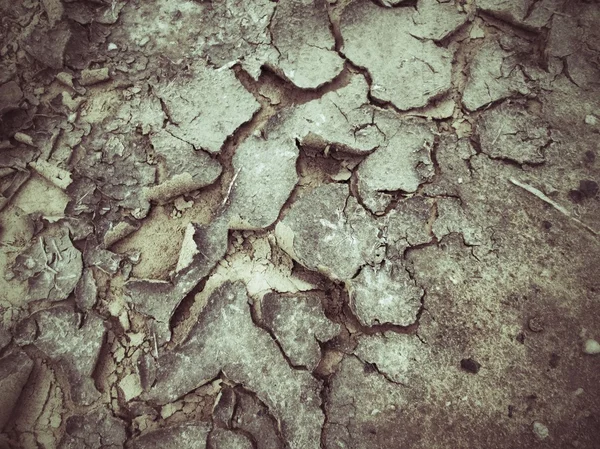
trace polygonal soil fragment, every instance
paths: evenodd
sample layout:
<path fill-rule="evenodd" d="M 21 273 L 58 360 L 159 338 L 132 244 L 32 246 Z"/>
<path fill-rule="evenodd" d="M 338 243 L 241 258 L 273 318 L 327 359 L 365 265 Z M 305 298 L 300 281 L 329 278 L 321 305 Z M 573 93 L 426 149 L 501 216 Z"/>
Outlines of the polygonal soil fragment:
<path fill-rule="evenodd" d="M 229 227 L 233 229 L 258 229 L 270 226 L 277 218 L 283 205 L 287 200 L 297 181 L 296 162 L 299 152 L 292 135 L 280 135 L 267 138 L 250 136 L 237 148 L 233 161 L 233 165 L 236 175 L 231 193 L 230 207 L 228 211 L 229 217 Z"/>
<path fill-rule="evenodd" d="M 206 44 L 201 49 L 210 62 L 218 67 L 229 66 L 233 63 L 239 63 L 254 79 L 258 79 L 261 73 L 261 67 L 268 61 L 277 60 L 278 55 L 271 43 L 271 35 L 269 29 L 269 25 L 277 3 L 267 0 L 258 0 L 251 2 L 241 2 L 237 0 L 227 0 L 211 3 L 195 3 L 203 8 L 204 20 L 202 20 L 202 39 Z M 196 27 L 191 26 L 192 31 L 197 32 Z"/>
<path fill-rule="evenodd" d="M 468 76 L 462 98 L 462 102 L 467 110 L 474 111 L 490 103 L 519 94 L 528 95 L 530 91 L 521 67 L 511 60 L 513 52 L 503 49 L 498 40 L 492 39 L 485 41 L 472 57 L 468 67 Z"/>
<path fill-rule="evenodd" d="M 457 234 L 461 235 L 463 240 L 466 245 L 477 246 L 484 244 L 484 233 L 482 228 L 474 223 L 465 210 L 460 199 L 454 198 L 440 198 L 436 201 L 437 213 L 437 217 L 431 228 L 431 231 L 438 241 L 450 234 Z"/>
<path fill-rule="evenodd" d="M 219 218 L 207 226 L 189 224 L 186 230 L 177 266 L 169 281 L 149 279 L 131 279 L 125 285 L 125 293 L 136 309 L 154 318 L 157 328 L 157 335 L 161 343 L 170 340 L 169 321 L 174 311 L 181 301 L 201 279 L 205 277 L 223 256 L 227 248 L 227 228 L 223 218 Z"/>
<path fill-rule="evenodd" d="M 389 115 L 382 115 L 381 120 L 376 114 L 377 124 L 385 120 L 394 122 L 389 131 L 384 131 L 388 137 L 386 144 L 367 157 L 359 166 L 356 173 L 358 181 L 358 191 L 365 205 L 373 212 L 379 214 L 383 213 L 392 200 L 390 192 L 399 191 L 409 193 L 415 192 L 419 185 L 433 176 L 434 170 L 431 154 L 435 137 L 431 125 L 424 122 L 407 122 L 390 119 Z"/>
<path fill-rule="evenodd" d="M 19 398 L 33 368 L 33 361 L 24 353 L 19 351 L 10 354 L 0 359 L 0 432 L 12 416 L 14 409 L 18 402 Z"/>
<path fill-rule="evenodd" d="M 205 449 L 207 439 L 211 426 L 207 423 L 197 422 L 199 423 L 187 423 L 171 427 L 162 428 L 145 433 L 132 441 L 132 449 Z"/>
<path fill-rule="evenodd" d="M 314 89 L 331 80 L 340 73 L 343 67 L 343 60 L 334 49 L 335 45 L 324 0 L 289 0 L 284 2 L 279 2 L 271 22 L 270 28 L 274 46 L 279 54 L 275 67 L 282 71 L 284 76 L 297 86 L 301 88 Z"/>
<path fill-rule="evenodd" d="M 443 37 L 464 21 L 463 15 L 459 14 L 457 10 L 435 3 L 423 2 L 424 17 L 419 18 L 424 23 L 415 23 L 412 8 L 401 8 L 387 9 L 379 7 L 367 0 L 356 0 L 346 7 L 341 18 L 340 29 L 344 44 L 342 53 L 355 64 L 367 69 L 372 78 L 371 95 L 378 100 L 391 103 L 399 109 L 404 110 L 425 106 L 435 97 L 449 90 L 451 86 L 451 71 L 453 52 L 435 45 L 430 39 Z M 432 25 L 428 16 L 436 17 Z"/>
<path fill-rule="evenodd" d="M 211 448 L 216 449 L 253 449 L 252 441 L 242 433 L 238 433 L 234 431 L 223 429 L 214 429 L 209 436 L 209 443 Z"/>
<path fill-rule="evenodd" d="M 81 253 L 72 245 L 67 228 L 60 228 L 53 232 L 49 232 L 37 237 L 24 252 L 17 257 L 13 268 L 13 272 L 19 280 L 28 280 L 28 301 L 46 299 L 53 301 L 65 300 L 75 288 L 81 275 L 83 266 Z"/>
<path fill-rule="evenodd" d="M 378 447 L 409 447 L 405 445 L 410 438 L 404 427 L 398 424 L 402 422 L 399 415 L 406 402 L 403 387 L 390 382 L 375 370 L 352 356 L 346 356 L 342 362 L 338 370 L 332 377 L 327 397 L 326 408 L 328 420 L 324 430 L 325 448 L 337 448 L 368 449 Z"/>
<path fill-rule="evenodd" d="M 110 411 L 105 408 L 100 408 L 81 415 L 75 415 L 70 417 L 67 421 L 66 428 L 66 432 L 58 447 L 60 449 L 122 449 L 127 437 L 125 427 L 125 423 L 121 420 L 113 416 Z"/>
<path fill-rule="evenodd" d="M 294 370 L 288 365 L 277 346 L 267 333 L 253 323 L 244 286 L 240 283 L 226 283 L 213 293 L 196 324 L 190 332 L 186 340 L 172 351 L 161 356 L 157 362 L 156 383 L 148 393 L 149 398 L 161 403 L 170 402 L 217 376 L 221 372 L 234 382 L 240 383 L 253 392 L 266 404 L 279 422 L 285 439 L 293 449 L 319 448 L 320 434 L 324 418 L 320 408 L 319 383 L 306 372 Z"/>
<path fill-rule="evenodd" d="M 392 381 L 405 385 L 409 385 L 412 379 L 414 379 L 419 366 L 423 361 L 426 348 L 416 335 L 402 334 L 391 332 L 387 332 L 381 335 L 365 336 L 360 338 L 357 346 L 354 352 L 361 360 L 375 365 L 379 371 L 386 375 Z"/>
<path fill-rule="evenodd" d="M 340 332 L 340 326 L 329 321 L 325 316 L 322 309 L 321 298 L 317 295 L 309 293 L 291 296 L 274 293 L 269 293 L 262 298 L 261 305 L 262 319 L 266 327 L 270 329 L 293 365 L 306 367 L 310 371 L 314 370 L 320 361 L 321 355 L 319 343 L 330 340 Z"/>
<path fill-rule="evenodd" d="M 463 12 L 461 7 L 455 1 L 419 0 L 416 5 L 416 10 L 412 16 L 412 25 L 410 29 L 410 34 L 415 37 L 422 39 L 429 39 L 437 41 L 443 40 L 455 31 L 468 20 L 467 14 Z"/>
<path fill-rule="evenodd" d="M 584 2 L 566 2 L 565 14 L 553 14 L 548 40 L 545 50 L 547 55 L 562 60 L 565 67 L 565 73 L 570 81 L 580 88 L 587 90 L 597 88 L 600 77 L 597 60 L 600 49 L 600 15 L 596 4 L 592 3 L 588 4 Z"/>
<path fill-rule="evenodd" d="M 537 164 L 545 161 L 544 149 L 553 141 L 549 134 L 548 125 L 538 117 L 533 115 L 520 105 L 506 102 L 498 107 L 489 109 L 482 113 L 477 123 L 476 129 L 482 151 L 493 158 L 508 159 L 521 164 L 526 163 Z"/>
<path fill-rule="evenodd" d="M 175 137 L 167 131 L 161 130 L 150 135 L 151 142 L 155 152 L 163 166 L 160 175 L 159 184 L 146 189 L 146 196 L 152 200 L 165 201 L 173 197 L 204 187 L 213 183 L 221 173 L 222 169 L 220 163 L 201 150 L 196 151 L 192 145 Z"/>
<path fill-rule="evenodd" d="M 385 137 L 374 120 L 374 108 L 370 105 L 368 97 L 369 87 L 363 75 L 353 75 L 347 85 L 324 95 L 320 98 L 295 108 L 291 114 L 289 127 L 294 130 L 294 134 L 303 146 L 323 148 L 330 144 L 335 150 L 361 154 L 372 151 L 381 145 L 384 141 Z"/>
<path fill-rule="evenodd" d="M 433 238 L 431 231 L 431 225 L 435 216 L 436 211 L 435 206 L 435 200 L 421 196 L 414 196 L 409 198 L 399 201 L 395 207 L 387 214 L 383 220 L 385 224 L 387 248 L 386 257 L 391 260 L 397 261 L 403 259 L 405 250 L 410 246 L 421 245 L 430 242 Z"/>
<path fill-rule="evenodd" d="M 89 313 L 84 317 L 68 306 L 60 306 L 37 312 L 29 320 L 35 324 L 37 331 L 33 339 L 32 343 L 49 357 L 56 365 L 61 367 L 66 373 L 71 386 L 71 396 L 73 401 L 80 404 L 88 405 L 98 398 L 99 394 L 91 377 L 96 365 L 100 350 L 103 343 L 105 331 L 103 320 L 95 314 Z"/>
<path fill-rule="evenodd" d="M 213 411 L 213 420 L 215 424 L 229 429 L 240 430 L 247 435 L 250 435 L 255 442 L 257 449 L 284 449 L 284 443 L 278 429 L 277 421 L 271 416 L 267 407 L 253 395 L 239 387 L 233 388 L 227 387 L 222 390 L 217 403 Z"/>
<path fill-rule="evenodd" d="M 276 225 L 276 234 L 279 245 L 294 259 L 307 268 L 320 271 L 333 279 L 344 280 L 352 278 L 363 265 L 377 260 L 379 256 L 380 241 L 374 221 L 349 193 L 348 186 L 344 184 L 327 184 L 316 188 L 295 201 L 285 218 Z"/>
<path fill-rule="evenodd" d="M 96 281 L 94 277 L 92 269 L 86 267 L 75 289 L 75 300 L 78 306 L 82 310 L 89 310 L 96 304 L 97 298 L 97 288 Z"/>
<path fill-rule="evenodd" d="M 229 70 L 216 70 L 202 64 L 194 64 L 189 71 L 182 73 L 176 78 L 162 81 L 154 86 L 156 93 L 163 103 L 166 109 L 169 120 L 166 130 L 174 136 L 190 144 L 196 149 L 201 149 L 214 153 L 219 152 L 227 137 L 233 133 L 239 126 L 251 119 L 254 114 L 261 106 Z"/>
<path fill-rule="evenodd" d="M 349 84 L 318 99 L 283 111 L 268 122 L 261 136 L 249 136 L 237 149 L 232 163 L 235 173 L 231 193 L 230 206 L 228 210 L 230 227 L 234 229 L 256 229 L 268 227 L 275 221 L 297 182 L 296 162 L 299 154 L 297 143 L 321 150 L 329 146 L 334 150 L 356 153 L 362 153 L 372 151 L 384 142 L 384 136 L 374 123 L 373 116 L 374 112 L 367 99 L 368 86 L 363 76 L 357 75 L 352 78 Z"/>
<path fill-rule="evenodd" d="M 421 298 L 423 294 L 423 289 L 419 288 L 403 266 L 388 262 L 384 262 L 381 266 L 374 267 L 370 266 L 365 266 L 356 277 L 346 282 L 350 300 L 350 306 L 362 324 L 368 326 L 386 323 L 403 326 L 408 326 L 416 321 L 418 312 L 421 306 Z"/>

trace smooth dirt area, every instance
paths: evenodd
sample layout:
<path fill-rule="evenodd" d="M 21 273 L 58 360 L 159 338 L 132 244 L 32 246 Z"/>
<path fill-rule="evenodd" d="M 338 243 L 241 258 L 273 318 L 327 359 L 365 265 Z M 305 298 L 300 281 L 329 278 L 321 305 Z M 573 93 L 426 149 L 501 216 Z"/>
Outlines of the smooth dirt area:
<path fill-rule="evenodd" d="M 0 0 L 0 449 L 427 449 L 600 448 L 600 2 L 587 0 Z"/>

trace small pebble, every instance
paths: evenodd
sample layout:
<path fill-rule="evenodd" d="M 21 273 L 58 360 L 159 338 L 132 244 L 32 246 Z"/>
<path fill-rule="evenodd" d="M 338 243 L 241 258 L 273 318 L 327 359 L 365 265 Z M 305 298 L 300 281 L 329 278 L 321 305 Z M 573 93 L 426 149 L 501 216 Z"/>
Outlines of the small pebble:
<path fill-rule="evenodd" d="M 14 139 L 18 142 L 31 146 L 35 146 L 33 140 L 29 135 L 19 132 L 18 132 L 14 135 Z"/>
<path fill-rule="evenodd" d="M 528 322 L 528 326 L 531 331 L 536 333 L 541 332 L 544 330 L 543 322 L 541 318 L 537 317 L 531 317 Z"/>
<path fill-rule="evenodd" d="M 600 354 L 600 343 L 597 341 L 593 339 L 589 339 L 585 342 L 583 352 L 586 354 L 591 355 L 595 355 Z"/>
<path fill-rule="evenodd" d="M 533 431 L 536 436 L 541 440 L 542 440 L 546 439 L 549 435 L 549 431 L 547 427 L 543 424 L 537 421 L 536 420 L 533 424 Z"/>
<path fill-rule="evenodd" d="M 475 374 L 479 372 L 481 366 L 478 362 L 471 358 L 467 358 L 469 359 L 462 359 L 460 363 L 460 365 L 463 370 L 473 374 Z"/>
<path fill-rule="evenodd" d="M 74 88 L 73 83 L 73 76 L 70 74 L 66 72 L 61 72 L 56 75 L 56 79 L 63 84 L 69 87 Z"/>

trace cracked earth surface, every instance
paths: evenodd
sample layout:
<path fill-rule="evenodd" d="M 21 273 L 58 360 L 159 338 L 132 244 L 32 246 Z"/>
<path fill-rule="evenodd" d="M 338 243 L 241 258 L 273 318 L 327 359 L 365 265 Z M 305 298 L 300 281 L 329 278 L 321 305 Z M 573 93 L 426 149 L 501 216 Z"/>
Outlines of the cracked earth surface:
<path fill-rule="evenodd" d="M 175 448 L 179 449 L 600 448 L 600 161 L 600 4 L 594 0 L 152 0 L 0 0 L 0 449 Z"/>

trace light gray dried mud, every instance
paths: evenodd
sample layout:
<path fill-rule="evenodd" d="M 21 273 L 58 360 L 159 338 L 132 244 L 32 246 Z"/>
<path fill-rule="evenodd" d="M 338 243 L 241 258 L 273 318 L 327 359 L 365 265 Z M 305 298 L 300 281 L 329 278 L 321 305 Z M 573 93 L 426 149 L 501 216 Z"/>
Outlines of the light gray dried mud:
<path fill-rule="evenodd" d="M 216 70 L 202 64 L 197 64 L 190 67 L 187 72 L 173 79 L 166 80 L 155 85 L 156 94 L 164 104 L 168 117 L 167 132 L 198 149 L 206 150 L 211 153 L 219 152 L 226 138 L 242 124 L 250 120 L 259 107 L 253 96 L 244 89 L 233 73 L 227 70 Z"/>
<path fill-rule="evenodd" d="M 383 9 L 366 0 L 358 0 L 353 2 L 344 9 L 341 19 L 340 30 L 343 41 L 342 53 L 355 64 L 366 69 L 372 78 L 371 95 L 382 102 L 389 102 L 402 111 L 425 106 L 435 97 L 447 92 L 451 86 L 451 76 L 452 52 L 444 48 L 436 46 L 433 40 L 443 38 L 463 23 L 466 18 L 453 4 L 434 7 L 435 2 L 421 1 L 417 12 L 410 8 Z M 433 27 L 429 16 L 433 16 Z"/>
<path fill-rule="evenodd" d="M 294 203 L 285 217 L 276 225 L 276 233 L 279 245 L 295 260 L 307 268 L 313 270 L 317 270 L 334 279 L 347 281 L 356 275 L 361 266 L 377 260 L 380 243 L 375 223 L 350 194 L 347 184 L 328 184 L 317 188 L 306 194 Z"/>
<path fill-rule="evenodd" d="M 364 203 L 373 213 L 383 214 L 391 201 L 391 197 L 388 192 L 399 191 L 407 193 L 414 193 L 421 184 L 433 176 L 434 170 L 431 154 L 435 137 L 435 129 L 432 125 L 425 122 L 399 123 L 396 117 L 383 116 L 376 115 L 376 121 L 386 135 L 386 141 L 382 148 L 365 158 L 356 171 L 358 191 Z"/>
<path fill-rule="evenodd" d="M 261 317 L 266 327 L 272 332 L 290 361 L 295 366 L 301 366 L 313 371 L 317 366 L 321 358 L 321 351 L 318 342 L 326 342 L 336 336 L 340 331 L 340 326 L 329 321 L 325 316 L 322 309 L 321 298 L 317 295 L 308 293 L 303 295 L 280 295 L 271 293 L 264 296 L 261 302 Z"/>
<path fill-rule="evenodd" d="M 158 366 L 155 384 L 148 393 L 149 399 L 162 403 L 170 402 L 216 377 L 221 372 L 229 378 L 256 392 L 258 397 L 266 403 L 279 422 L 282 432 L 291 448 L 318 448 L 323 417 L 318 393 L 319 383 L 307 372 L 294 370 L 289 366 L 275 343 L 267 333 L 253 325 L 246 290 L 240 282 L 234 284 L 226 283 L 213 293 L 200 318 L 184 342 L 173 351 L 166 354 L 157 360 Z M 226 337 L 222 333 L 223 329 L 227 329 Z"/>
<path fill-rule="evenodd" d="M 600 8 L 592 0 L 214 0 L 25 0 L 0 2 L 0 447 L 10 449 L 202 448 L 279 449 L 596 448 L 600 440 L 598 356 L 600 271 L 600 175 L 598 149 L 600 130 Z"/>

